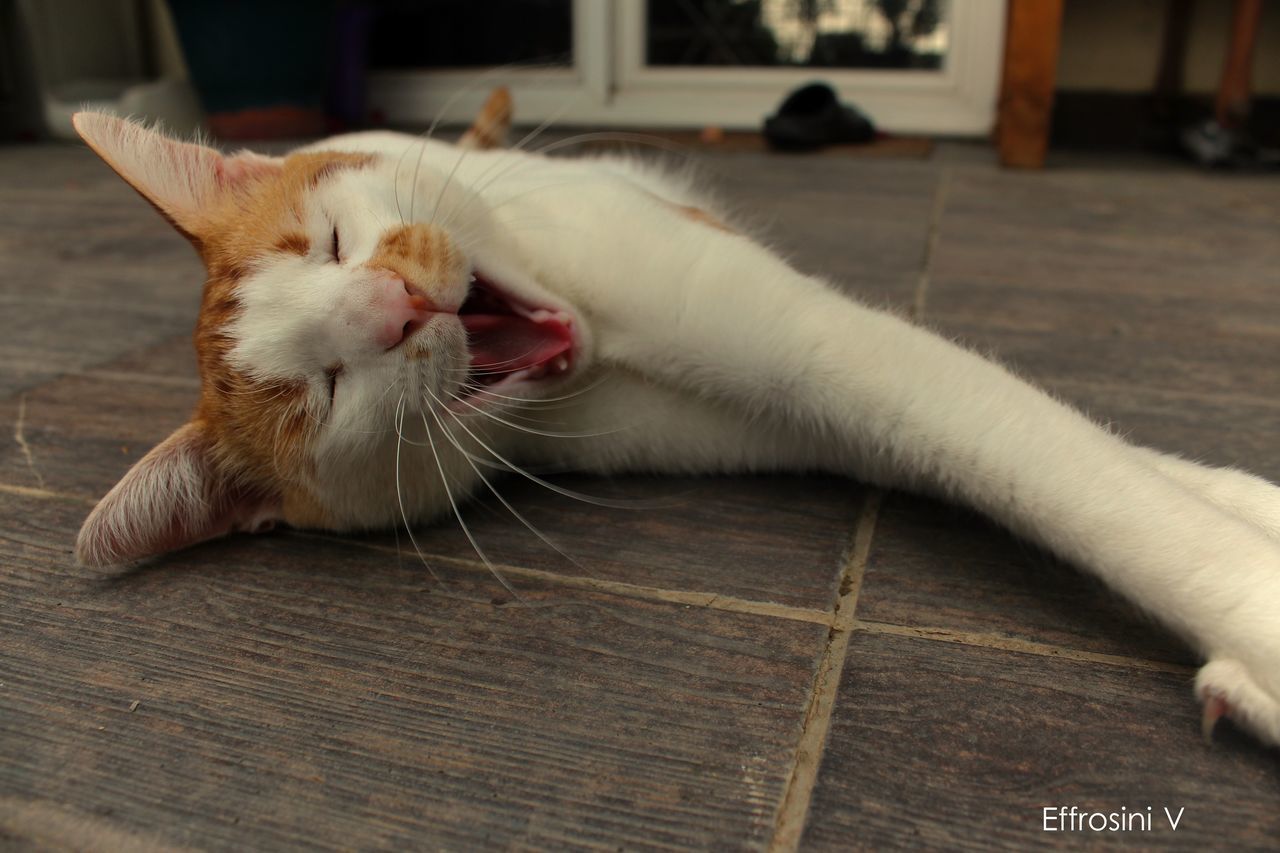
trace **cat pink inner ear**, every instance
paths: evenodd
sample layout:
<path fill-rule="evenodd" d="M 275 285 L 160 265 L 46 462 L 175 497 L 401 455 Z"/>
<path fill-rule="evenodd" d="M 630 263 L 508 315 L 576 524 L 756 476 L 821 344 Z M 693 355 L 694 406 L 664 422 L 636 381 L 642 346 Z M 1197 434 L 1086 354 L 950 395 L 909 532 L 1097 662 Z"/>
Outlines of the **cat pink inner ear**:
<path fill-rule="evenodd" d="M 139 461 L 99 503 L 84 522 L 76 542 L 76 559 L 83 565 L 98 567 L 123 563 L 175 550 L 237 530 L 258 531 L 268 529 L 283 517 L 278 502 L 250 497 L 233 490 L 212 471 L 205 434 L 196 423 L 184 425 Z"/>
<path fill-rule="evenodd" d="M 81 112 L 73 116 L 73 124 L 82 138 L 106 163 L 188 237 L 197 241 L 202 212 L 222 193 L 248 181 L 260 179 L 281 169 L 282 160 L 244 152 L 229 158 L 206 146 L 173 140 L 156 131 L 117 117 L 101 113 Z"/>
<path fill-rule="evenodd" d="M 250 181 L 259 180 L 280 173 L 284 159 L 270 157 L 247 150 L 243 150 L 230 157 L 224 157 L 219 165 L 218 178 L 224 187 L 240 185 Z"/>

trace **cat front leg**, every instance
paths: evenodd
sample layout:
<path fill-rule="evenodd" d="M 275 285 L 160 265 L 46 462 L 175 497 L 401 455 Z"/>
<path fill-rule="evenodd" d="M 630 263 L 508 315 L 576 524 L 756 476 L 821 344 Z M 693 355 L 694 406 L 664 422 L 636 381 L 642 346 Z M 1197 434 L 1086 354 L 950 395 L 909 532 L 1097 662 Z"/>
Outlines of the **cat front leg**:
<path fill-rule="evenodd" d="M 898 318 L 860 306 L 817 280 L 798 274 L 769 252 L 743 238 L 703 226 L 697 240 L 674 241 L 635 263 L 646 271 L 641 282 L 586 295 L 597 326 L 600 356 L 699 399 L 714 398 L 738 411 L 745 425 L 763 417 L 780 419 L 794 429 L 795 441 L 816 442 L 847 467 L 847 473 L 963 501 L 1096 575 L 1198 646 L 1208 659 L 1197 686 L 1210 717 L 1225 712 L 1266 742 L 1280 742 L 1280 545 L 1255 525 L 1155 466 L 1127 443 L 991 362 Z M 613 245 L 614 265 L 627 251 Z"/>
<path fill-rule="evenodd" d="M 1135 451 L 1143 461 L 1184 487 L 1226 511 L 1257 527 L 1273 539 L 1280 541 L 1280 488 L 1264 479 L 1240 470 L 1207 466 L 1147 448 L 1135 447 Z M 1196 691 L 1203 705 L 1203 730 L 1207 740 L 1217 722 L 1224 715 L 1251 730 L 1262 732 L 1265 740 L 1280 742 L 1280 706 L 1271 694 L 1252 677 L 1247 665 L 1226 656 L 1210 660 L 1197 674 Z"/>
<path fill-rule="evenodd" d="M 1152 467 L 1214 504 L 1256 526 L 1275 539 L 1280 540 L 1280 488 L 1263 478 L 1238 469 L 1209 466 L 1148 448 L 1134 447 L 1139 456 Z"/>

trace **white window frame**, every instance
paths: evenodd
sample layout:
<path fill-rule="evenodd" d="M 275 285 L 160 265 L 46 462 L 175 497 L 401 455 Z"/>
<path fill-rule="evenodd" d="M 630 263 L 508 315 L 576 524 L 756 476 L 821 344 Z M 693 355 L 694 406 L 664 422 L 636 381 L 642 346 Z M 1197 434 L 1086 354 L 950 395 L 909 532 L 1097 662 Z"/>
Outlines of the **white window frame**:
<path fill-rule="evenodd" d="M 779 68 L 650 67 L 644 64 L 644 0 L 573 0 L 574 65 L 555 70 L 493 69 L 386 71 L 371 74 L 370 103 L 393 123 L 425 125 L 442 115 L 443 123 L 469 123 L 490 88 L 503 84 L 512 90 L 520 124 L 534 123 L 554 118 L 558 124 L 692 128 L 714 125 L 732 129 L 757 129 L 790 89 L 815 79 L 826 80 L 873 118 L 879 127 L 890 132 L 981 136 L 990 132 L 995 114 L 1005 23 L 1005 0 L 953 0 L 948 5 L 950 39 L 941 71 L 894 71 Z"/>

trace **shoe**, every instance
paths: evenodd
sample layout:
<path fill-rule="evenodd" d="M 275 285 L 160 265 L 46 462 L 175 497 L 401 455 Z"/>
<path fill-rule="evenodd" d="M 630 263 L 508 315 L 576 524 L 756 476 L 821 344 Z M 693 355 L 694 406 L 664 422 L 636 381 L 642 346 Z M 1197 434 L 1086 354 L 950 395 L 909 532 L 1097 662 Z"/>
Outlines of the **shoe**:
<path fill-rule="evenodd" d="M 1274 169 L 1280 166 L 1280 150 L 1262 146 L 1246 131 L 1224 127 L 1211 119 L 1184 129 L 1181 135 L 1181 140 L 1184 150 L 1203 167 L 1222 168 L 1248 170 Z"/>
<path fill-rule="evenodd" d="M 876 138 L 876 130 L 871 120 L 853 105 L 841 103 L 832 87 L 824 83 L 814 82 L 793 91 L 782 103 L 775 114 L 767 118 L 764 125 L 764 136 L 771 147 L 779 150 L 796 151 L 811 150 L 833 144 L 855 144 L 868 142 Z"/>

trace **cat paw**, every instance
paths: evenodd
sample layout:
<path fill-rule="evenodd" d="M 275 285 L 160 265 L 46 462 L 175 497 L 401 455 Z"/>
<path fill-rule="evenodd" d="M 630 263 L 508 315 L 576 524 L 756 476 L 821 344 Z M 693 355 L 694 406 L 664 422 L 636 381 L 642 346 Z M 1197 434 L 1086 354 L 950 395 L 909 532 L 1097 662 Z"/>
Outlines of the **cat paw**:
<path fill-rule="evenodd" d="M 1257 682 L 1242 663 L 1231 659 L 1213 659 L 1199 670 L 1195 683 L 1195 690 L 1203 706 L 1202 730 L 1207 741 L 1211 740 L 1213 731 L 1219 719 L 1226 717 L 1240 728 L 1252 734 L 1268 745 L 1280 745 L 1280 702 Z"/>

